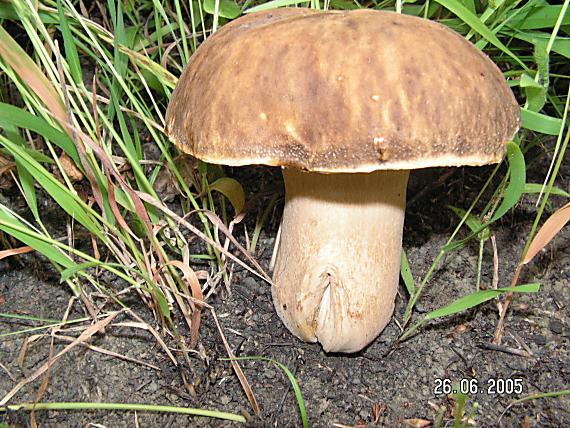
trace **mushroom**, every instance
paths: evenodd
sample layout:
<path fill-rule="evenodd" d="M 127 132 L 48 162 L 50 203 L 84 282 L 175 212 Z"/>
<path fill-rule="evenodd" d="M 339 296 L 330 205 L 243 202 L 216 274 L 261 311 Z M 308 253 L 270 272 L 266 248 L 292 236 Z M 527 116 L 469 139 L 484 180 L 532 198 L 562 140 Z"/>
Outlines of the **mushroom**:
<path fill-rule="evenodd" d="M 368 10 L 323 12 L 306 9 L 281 9 L 251 14 L 229 23 L 211 37 L 196 51 L 179 81 L 167 111 L 166 122 L 168 135 L 179 149 L 207 162 L 235 166 L 255 164 L 282 166 L 286 193 L 280 240 L 273 277 L 272 292 L 276 311 L 291 332 L 305 341 L 320 342 L 327 352 L 357 352 L 370 343 L 383 329 L 391 318 L 398 286 L 407 181 L 410 169 L 440 166 L 480 165 L 499 162 L 520 124 L 520 109 L 499 68 L 482 53 L 454 31 L 431 21 L 390 12 Z"/>

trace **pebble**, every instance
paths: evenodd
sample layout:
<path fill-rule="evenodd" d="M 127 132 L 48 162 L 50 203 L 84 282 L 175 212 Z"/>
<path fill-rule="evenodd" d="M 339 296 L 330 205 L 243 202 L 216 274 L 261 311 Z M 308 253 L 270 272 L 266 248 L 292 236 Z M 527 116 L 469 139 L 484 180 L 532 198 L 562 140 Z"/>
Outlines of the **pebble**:
<path fill-rule="evenodd" d="M 538 345 L 540 346 L 545 345 L 547 341 L 545 336 L 538 334 L 536 334 L 532 336 L 532 341 Z"/>
<path fill-rule="evenodd" d="M 223 395 L 221 398 L 221 402 L 224 406 L 225 405 L 229 404 L 232 400 L 232 398 L 228 395 Z"/>
<path fill-rule="evenodd" d="M 560 334 L 563 332 L 564 328 L 564 326 L 560 321 L 556 320 L 551 320 L 549 324 L 549 328 L 552 332 L 556 334 Z"/>

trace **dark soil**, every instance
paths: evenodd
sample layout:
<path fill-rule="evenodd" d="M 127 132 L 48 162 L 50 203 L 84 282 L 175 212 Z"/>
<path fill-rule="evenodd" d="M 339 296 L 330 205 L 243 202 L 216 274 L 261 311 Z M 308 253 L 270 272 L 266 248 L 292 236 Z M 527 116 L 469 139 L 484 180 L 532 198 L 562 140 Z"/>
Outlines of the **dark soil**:
<path fill-rule="evenodd" d="M 502 426 L 557 427 L 570 426 L 570 396 L 531 400 L 506 409 L 515 399 L 531 394 L 570 389 L 570 262 L 570 228 L 566 228 L 522 273 L 520 283 L 539 282 L 543 285 L 537 294 L 517 295 L 507 318 L 503 347 L 532 353 L 531 357 L 488 349 L 499 317 L 494 300 L 460 315 L 433 321 L 404 343 L 393 346 L 401 331 L 395 321 L 401 321 L 408 297 L 405 287 L 401 285 L 393 320 L 378 339 L 358 355 L 326 355 L 318 345 L 302 343 L 286 330 L 273 310 L 269 286 L 247 272 L 235 267 L 230 296 L 210 298 L 236 356 L 268 356 L 288 366 L 298 379 L 308 411 L 311 427 L 366 424 L 373 426 L 421 426 L 421 420 L 434 422 L 440 410 L 445 411 L 444 425 L 452 426 L 456 397 L 433 393 L 439 379 L 476 379 L 481 393 L 469 396 L 467 412 L 477 403 L 472 419 L 474 425 L 484 427 Z M 228 361 L 223 345 L 211 316 L 204 314 L 198 355 L 191 354 L 191 368 L 183 362 L 176 368 L 148 332 L 126 326 L 110 326 L 89 343 L 154 365 L 155 369 L 79 347 L 66 354 L 49 372 L 49 381 L 41 402 L 82 401 L 161 404 L 220 410 L 248 415 L 253 412 Z M 456 169 L 440 187 L 424 186 L 444 173 L 438 169 L 416 173 L 410 188 L 404 244 L 416 280 L 424 274 L 459 220 L 445 206 L 452 205 L 466 208 L 487 177 L 489 169 Z M 62 319 L 72 294 L 48 264 L 35 254 L 0 261 L 0 313 L 16 313 L 54 319 Z M 300 416 L 287 376 L 273 365 L 258 361 L 243 361 L 242 366 L 262 408 L 261 416 L 250 418 L 250 426 L 300 426 Z M 72 427 L 91 426 L 124 427 L 233 426 L 231 422 L 168 414 L 103 411 L 53 411 L 35 413 L 41 427 Z M 472 242 L 447 257 L 426 288 L 415 315 L 416 322 L 425 313 L 474 291 L 477 268 L 478 243 Z M 508 287 L 535 215 L 534 199 L 528 196 L 494 228 L 499 259 L 499 287 Z M 42 336 L 30 344 L 20 365 L 17 358 L 29 333 L 0 338 L 0 398 L 49 359 L 51 335 Z M 268 266 L 280 213 L 278 209 L 263 234 L 256 255 L 264 267 Z M 234 170 L 248 191 L 258 190 L 260 176 L 267 182 L 279 179 L 278 171 L 261 168 L 252 171 Z M 493 384 L 516 378 L 522 379 L 523 394 L 513 394 L 488 391 Z M 487 288 L 492 281 L 493 259 L 491 244 L 486 243 L 481 280 Z M 24 387 L 10 403 L 34 401 L 44 377 Z M 0 421 L 11 426 L 30 426 L 30 414 L 24 411 L 0 415 Z M 23 329 L 38 323 L 0 318 L 0 334 Z M 145 314 L 149 323 L 157 325 L 134 295 L 125 299 L 138 314 Z M 564 166 L 558 186 L 570 190 L 570 167 Z M 533 169 L 538 174 L 527 181 L 540 182 L 547 167 L 545 158 Z M 80 303 L 74 302 L 69 319 L 86 316 Z M 195 384 L 195 397 L 184 387 L 183 376 Z M 53 340 L 53 355 L 65 347 L 68 342 Z M 566 202 L 562 198 L 553 197 L 549 213 Z M 133 321 L 126 314 L 115 321 Z M 248 221 L 254 222 L 256 213 L 252 213 Z M 72 335 L 72 331 L 58 333 Z"/>

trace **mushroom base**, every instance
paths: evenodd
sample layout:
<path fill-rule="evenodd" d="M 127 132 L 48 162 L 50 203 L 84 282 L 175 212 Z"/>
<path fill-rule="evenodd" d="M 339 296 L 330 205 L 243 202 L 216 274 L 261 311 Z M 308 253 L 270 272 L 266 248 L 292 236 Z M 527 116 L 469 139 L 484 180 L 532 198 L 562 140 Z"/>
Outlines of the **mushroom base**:
<path fill-rule="evenodd" d="M 324 174 L 303 172 L 295 169 L 283 169 L 286 192 L 286 200 L 281 229 L 281 235 L 273 278 L 272 294 L 277 313 L 290 331 L 301 339 L 310 342 L 320 342 L 326 352 L 357 352 L 370 343 L 387 325 L 393 312 L 395 296 L 398 286 L 407 183 L 409 171 L 381 171 L 365 174 Z"/>

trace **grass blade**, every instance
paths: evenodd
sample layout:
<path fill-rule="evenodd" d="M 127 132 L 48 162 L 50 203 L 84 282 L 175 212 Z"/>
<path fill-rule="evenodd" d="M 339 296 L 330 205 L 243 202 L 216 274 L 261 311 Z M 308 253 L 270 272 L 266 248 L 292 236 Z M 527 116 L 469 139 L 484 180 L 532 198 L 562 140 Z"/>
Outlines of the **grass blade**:
<path fill-rule="evenodd" d="M 464 210 L 460 208 L 449 206 L 449 207 L 458 217 L 462 219 L 465 217 L 465 224 L 468 226 L 472 233 L 481 233 L 478 239 L 487 240 L 490 236 L 490 232 L 488 227 L 484 227 L 483 223 L 474 215 L 472 213 L 468 213 Z"/>
<path fill-rule="evenodd" d="M 40 164 L 35 160 L 30 158 L 22 148 L 10 141 L 0 135 L 0 144 L 7 148 L 17 161 L 21 163 L 23 167 L 33 175 L 35 179 L 66 212 L 78 221 L 92 233 L 103 240 L 104 238 L 101 228 L 87 212 L 91 210 L 75 195 L 74 195 Z"/>
<path fill-rule="evenodd" d="M 68 135 L 52 126 L 44 119 L 15 106 L 3 103 L 0 103 L 0 127 L 7 128 L 11 126 L 27 129 L 31 131 L 36 132 L 60 147 L 69 156 L 73 159 L 76 165 L 80 168 L 82 167 L 77 149 L 74 143 Z"/>
<path fill-rule="evenodd" d="M 244 207 L 245 201 L 245 196 L 243 188 L 240 183 L 236 180 L 232 178 L 228 177 L 221 177 L 209 185 L 210 190 L 214 190 L 221 193 L 229 200 L 233 207 L 235 211 L 236 215 L 240 213 Z"/>
<path fill-rule="evenodd" d="M 242 12 L 241 7 L 234 2 L 230 0 L 219 0 L 219 8 L 218 13 L 220 17 L 231 19 L 237 18 Z M 214 15 L 215 11 L 215 0 L 203 0 L 203 10 L 210 14 Z"/>
<path fill-rule="evenodd" d="M 305 404 L 303 399 L 301 390 L 295 377 L 295 376 L 288 367 L 281 363 L 273 359 L 265 357 L 257 357 L 235 357 L 232 359 L 239 360 L 243 360 L 264 361 L 275 365 L 281 369 L 285 373 L 287 377 L 290 382 L 295 394 L 297 401 L 300 413 L 303 427 L 308 428 L 308 416 L 306 410 Z"/>
<path fill-rule="evenodd" d="M 274 0 L 251 8 L 244 11 L 245 14 L 250 13 L 266 10 L 289 6 L 296 5 L 304 3 L 308 3 L 312 0 Z"/>
<path fill-rule="evenodd" d="M 552 41 L 552 45 L 550 45 L 551 41 L 551 34 L 537 31 L 529 31 L 525 32 L 519 31 L 505 31 L 501 32 L 506 36 L 513 37 L 531 44 L 540 44 L 546 49 L 555 52 L 567 58 L 570 58 L 570 38 L 558 36 Z"/>
<path fill-rule="evenodd" d="M 65 123 L 67 119 L 63 102 L 60 96 L 51 82 L 46 77 L 35 63 L 1 25 L 0 28 L 0 57 L 13 68 L 23 81 L 31 88 L 38 97 L 61 123 Z"/>
<path fill-rule="evenodd" d="M 507 145 L 507 158 L 509 162 L 510 170 L 510 181 L 504 193 L 503 200 L 491 219 L 488 223 L 491 223 L 499 219 L 515 205 L 522 195 L 524 191 L 526 180 L 526 167 L 524 157 L 519 147 L 512 142 Z"/>
<path fill-rule="evenodd" d="M 522 293 L 535 293 L 539 291 L 540 285 L 539 283 L 532 283 L 517 286 L 513 288 L 505 288 L 485 290 L 473 293 L 458 299 L 450 304 L 444 307 L 431 312 L 425 316 L 424 320 L 431 320 L 455 314 L 472 308 L 504 293 L 510 291 Z"/>
<path fill-rule="evenodd" d="M 528 395 L 520 399 L 515 400 L 508 405 L 503 412 L 497 423 L 499 423 L 502 418 L 512 406 L 528 401 L 538 399 L 563 396 L 570 395 L 570 389 L 566 390 L 556 391 L 550 392 L 540 393 Z"/>
<path fill-rule="evenodd" d="M 570 25 L 570 15 L 562 14 L 563 10 L 563 5 L 543 5 L 545 6 L 536 7 L 529 13 L 522 16 L 516 16 L 509 21 L 509 26 L 522 30 L 547 28 L 549 29 L 554 27 L 561 16 L 560 25 Z"/>
<path fill-rule="evenodd" d="M 0 407 L 0 412 L 15 411 L 62 410 L 114 410 L 123 411 L 171 413 L 206 417 L 232 421 L 239 422 L 246 422 L 246 419 L 241 415 L 213 410 L 207 410 L 194 408 L 130 403 L 111 403 L 89 402 L 67 402 L 45 403 L 40 402 L 36 403 L 24 403 Z"/>
<path fill-rule="evenodd" d="M 67 18 L 66 18 L 62 4 L 62 0 L 57 0 L 57 6 L 60 24 L 60 29 L 63 37 L 66 60 L 72 77 L 75 83 L 78 84 L 82 82 L 82 70 L 76 46 L 72 35 Z"/>
<path fill-rule="evenodd" d="M 416 292 L 414 280 L 406 253 L 403 249 L 401 255 L 401 267 L 400 272 L 408 292 L 410 296 L 413 296 Z"/>
<path fill-rule="evenodd" d="M 526 65 L 502 43 L 492 31 L 471 11 L 457 0 L 436 0 L 436 1 L 459 17 L 463 21 L 488 41 L 516 61 L 523 69 L 527 69 Z"/>
<path fill-rule="evenodd" d="M 526 129 L 548 135 L 559 135 L 561 129 L 563 124 L 562 120 L 536 112 L 525 109 L 521 109 L 522 126 Z"/>
<path fill-rule="evenodd" d="M 538 194 L 543 192 L 544 186 L 543 184 L 532 183 L 528 183 L 525 185 L 524 192 L 526 194 Z M 560 196 L 567 197 L 565 198 L 570 198 L 570 193 L 567 192 L 557 187 L 553 186 L 550 192 L 551 195 Z"/>
<path fill-rule="evenodd" d="M 419 328 L 428 321 L 462 312 L 472 308 L 505 293 L 517 292 L 522 293 L 535 293 L 539 291 L 540 287 L 540 283 L 534 283 L 530 284 L 525 284 L 509 288 L 492 289 L 480 291 L 464 296 L 441 308 L 428 313 L 424 318 L 405 331 L 398 340 L 402 341 L 409 337 Z"/>
<path fill-rule="evenodd" d="M 44 239 L 40 235 L 28 228 L 2 206 L 0 204 L 0 230 L 12 236 L 21 242 L 33 248 L 54 262 L 65 267 L 70 267 L 75 266 L 73 262 L 59 250 L 55 248 Z"/>

